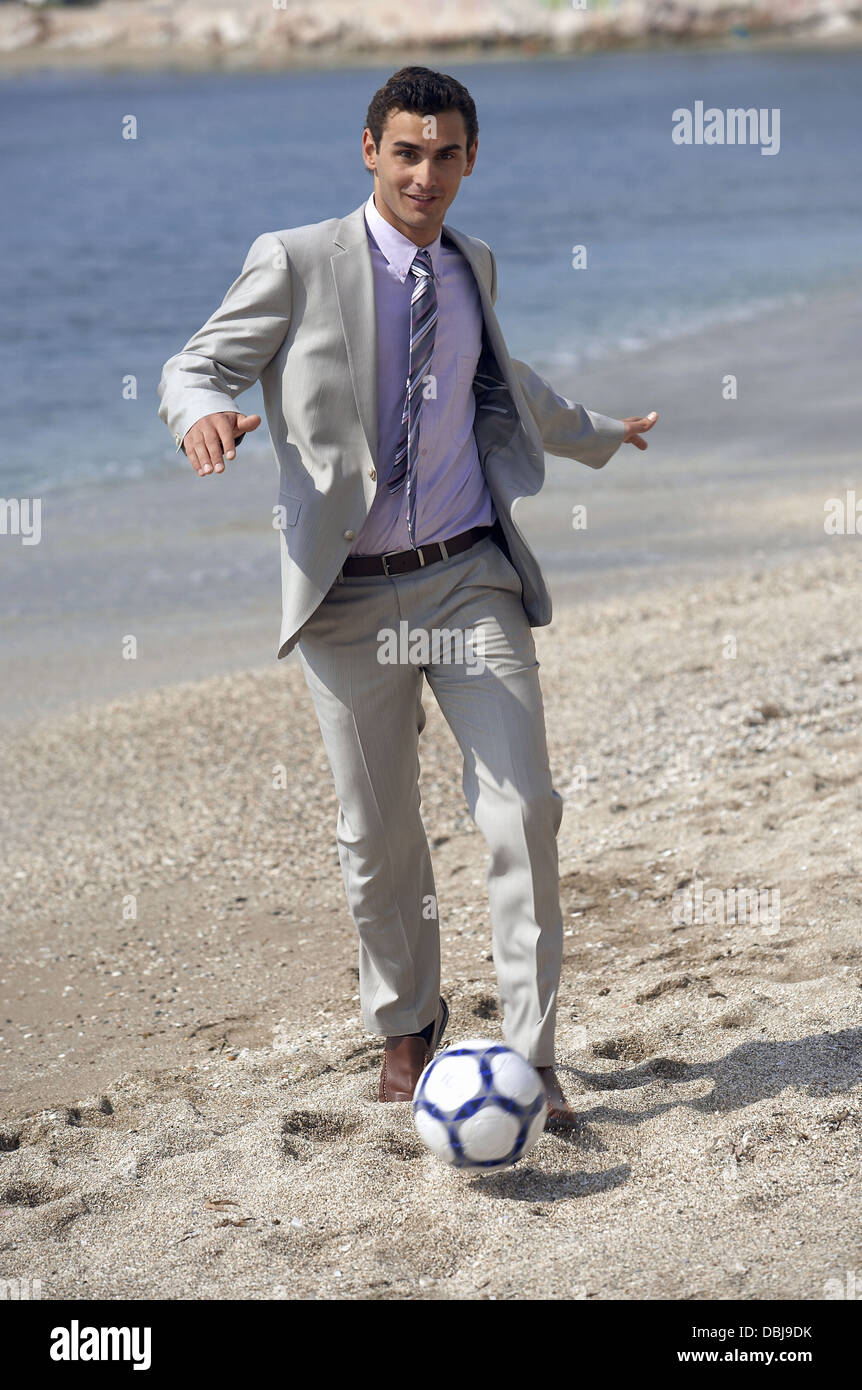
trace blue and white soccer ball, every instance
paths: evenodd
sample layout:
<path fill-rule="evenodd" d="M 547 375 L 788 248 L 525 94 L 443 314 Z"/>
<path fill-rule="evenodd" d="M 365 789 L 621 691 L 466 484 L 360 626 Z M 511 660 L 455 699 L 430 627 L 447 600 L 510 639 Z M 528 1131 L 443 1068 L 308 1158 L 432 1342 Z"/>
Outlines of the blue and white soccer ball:
<path fill-rule="evenodd" d="M 413 1115 L 418 1134 L 430 1151 L 452 1166 L 479 1169 L 496 1169 L 511 1166 L 531 1151 L 544 1129 L 547 1112 L 545 1088 L 537 1070 L 517 1053 L 505 1045 L 472 1038 L 441 1050 L 423 1071 L 413 1096 Z"/>

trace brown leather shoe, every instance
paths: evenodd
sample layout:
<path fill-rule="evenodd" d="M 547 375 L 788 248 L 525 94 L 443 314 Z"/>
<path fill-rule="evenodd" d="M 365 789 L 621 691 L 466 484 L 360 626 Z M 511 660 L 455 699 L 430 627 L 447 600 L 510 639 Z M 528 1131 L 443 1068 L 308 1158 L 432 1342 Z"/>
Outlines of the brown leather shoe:
<path fill-rule="evenodd" d="M 439 1045 L 448 1022 L 449 1010 L 445 1000 L 441 997 L 430 1044 L 426 1045 L 424 1037 L 420 1035 L 404 1035 L 385 1038 L 383 1061 L 378 1094 L 378 1101 L 397 1102 L 411 1101 L 420 1076 L 430 1061 Z"/>
<path fill-rule="evenodd" d="M 547 1066 L 536 1068 L 544 1083 L 548 1106 L 546 1128 L 573 1129 L 579 1125 L 578 1115 L 568 1105 L 553 1067 Z"/>

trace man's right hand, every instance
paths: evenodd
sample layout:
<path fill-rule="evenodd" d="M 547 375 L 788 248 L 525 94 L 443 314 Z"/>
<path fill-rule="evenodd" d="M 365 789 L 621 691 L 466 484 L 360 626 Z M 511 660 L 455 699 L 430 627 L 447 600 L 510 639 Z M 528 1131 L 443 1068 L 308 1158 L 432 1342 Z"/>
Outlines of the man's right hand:
<path fill-rule="evenodd" d="M 246 416 L 238 412 L 219 412 L 203 416 L 188 430 L 183 439 L 182 446 L 194 469 L 201 476 L 224 471 L 224 458 L 233 459 L 235 455 L 235 442 L 242 435 L 257 428 L 261 422 L 261 417 L 257 415 Z"/>

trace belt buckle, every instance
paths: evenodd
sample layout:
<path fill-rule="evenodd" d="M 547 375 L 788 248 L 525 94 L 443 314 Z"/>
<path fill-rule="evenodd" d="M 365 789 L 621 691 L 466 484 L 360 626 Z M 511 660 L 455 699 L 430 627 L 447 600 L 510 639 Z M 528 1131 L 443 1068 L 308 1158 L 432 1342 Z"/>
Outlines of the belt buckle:
<path fill-rule="evenodd" d="M 384 574 L 388 577 L 391 577 L 390 571 L 388 567 L 388 562 L 389 558 L 404 553 L 400 551 L 398 552 L 387 552 L 380 557 L 382 562 Z M 421 547 L 416 547 L 416 552 L 419 558 L 420 563 L 420 567 L 424 567 L 426 563 Z"/>

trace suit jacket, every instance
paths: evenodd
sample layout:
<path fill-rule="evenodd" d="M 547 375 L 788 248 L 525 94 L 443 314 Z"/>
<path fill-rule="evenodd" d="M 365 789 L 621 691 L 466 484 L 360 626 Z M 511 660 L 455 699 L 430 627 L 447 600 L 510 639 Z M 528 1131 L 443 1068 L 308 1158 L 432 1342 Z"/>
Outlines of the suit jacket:
<path fill-rule="evenodd" d="M 280 471 L 278 501 L 282 578 L 282 621 L 278 658 L 289 655 L 303 626 L 335 582 L 376 494 L 377 430 L 376 329 L 372 263 L 366 233 L 363 203 L 348 216 L 261 235 L 252 244 L 240 274 L 215 312 L 178 354 L 166 361 L 159 384 L 160 416 L 174 435 L 179 450 L 186 432 L 205 414 L 236 410 L 235 397 L 260 378 L 268 424 Z M 547 625 L 552 615 L 551 600 L 536 559 L 514 519 L 518 501 L 538 493 L 544 481 L 544 451 L 601 468 L 624 440 L 624 422 L 589 410 L 562 397 L 527 365 L 509 356 L 494 309 L 497 282 L 495 257 L 486 243 L 444 224 L 443 232 L 463 254 L 476 277 L 483 313 L 483 346 L 474 383 L 476 406 L 474 429 L 481 464 L 495 506 L 508 556 L 521 578 L 524 607 L 531 626 Z"/>

